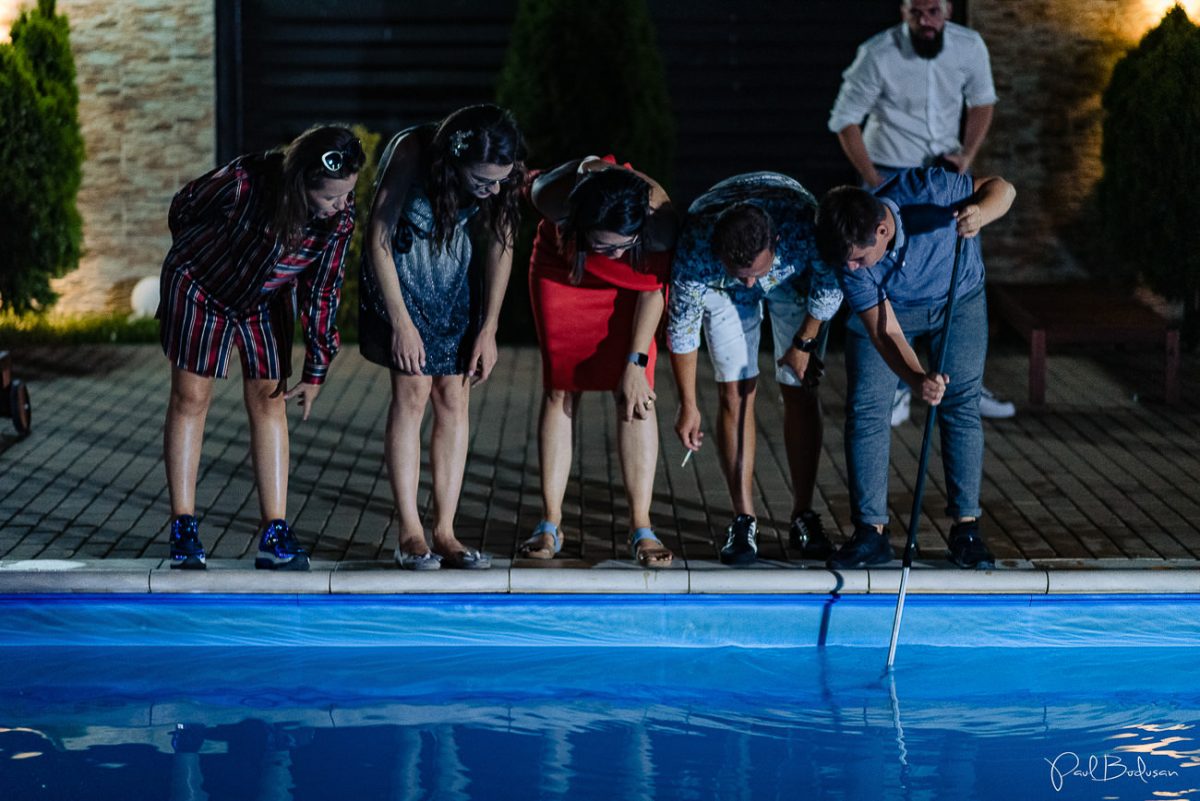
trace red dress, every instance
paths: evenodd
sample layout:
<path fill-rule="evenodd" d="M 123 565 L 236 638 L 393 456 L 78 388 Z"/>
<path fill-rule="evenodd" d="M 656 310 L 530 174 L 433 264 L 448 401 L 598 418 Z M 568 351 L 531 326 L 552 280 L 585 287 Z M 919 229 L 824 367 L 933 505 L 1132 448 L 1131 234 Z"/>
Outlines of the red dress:
<path fill-rule="evenodd" d="M 634 318 L 639 291 L 661 291 L 669 279 L 670 253 L 643 253 L 642 273 L 632 267 L 627 253 L 617 260 L 595 253 L 588 253 L 583 277 L 579 285 L 571 285 L 569 276 L 574 257 L 563 252 L 557 225 L 543 218 L 538 227 L 530 265 L 530 289 L 534 316 L 542 356 L 544 388 L 568 391 L 613 390 L 618 388 L 630 354 Z M 652 339 L 648 352 L 647 380 L 652 388 L 657 347 Z"/>

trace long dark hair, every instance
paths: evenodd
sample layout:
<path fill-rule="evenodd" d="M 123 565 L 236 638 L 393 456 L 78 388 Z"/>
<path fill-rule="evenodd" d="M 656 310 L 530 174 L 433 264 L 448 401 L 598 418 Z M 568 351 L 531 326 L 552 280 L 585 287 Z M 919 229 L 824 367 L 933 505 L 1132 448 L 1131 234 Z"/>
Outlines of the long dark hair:
<path fill-rule="evenodd" d="M 574 263 L 570 276 L 571 283 L 578 284 L 582 279 L 589 248 L 586 238 L 592 232 L 603 231 L 629 237 L 642 234 L 649 204 L 651 188 L 647 182 L 631 171 L 617 167 L 586 173 L 572 190 L 568 198 L 568 215 L 561 225 L 563 245 L 574 249 Z M 641 238 L 628 250 L 631 265 L 638 271 L 643 271 Z"/>
<path fill-rule="evenodd" d="M 294 249 L 303 238 L 303 232 L 312 215 L 307 195 L 308 190 L 320 187 L 325 180 L 349 178 L 360 171 L 365 161 L 365 155 L 358 139 L 347 127 L 335 125 L 316 125 L 308 129 L 283 149 L 281 174 L 277 188 L 275 210 L 273 220 L 275 229 L 283 236 L 288 250 Z M 331 153 L 340 154 L 331 158 L 331 164 L 337 164 L 338 170 L 330 169 L 330 164 L 326 164 L 325 155 Z"/>
<path fill-rule="evenodd" d="M 519 218 L 519 195 L 526 177 L 524 141 L 510 112 L 490 103 L 462 108 L 449 115 L 438 125 L 430 145 L 426 191 L 433 213 L 432 237 L 435 247 L 446 249 L 456 226 L 462 198 L 470 193 L 463 180 L 461 166 L 480 163 L 514 167 L 509 176 L 502 182 L 498 193 L 485 199 L 477 199 L 481 221 L 505 247 L 511 247 Z"/>

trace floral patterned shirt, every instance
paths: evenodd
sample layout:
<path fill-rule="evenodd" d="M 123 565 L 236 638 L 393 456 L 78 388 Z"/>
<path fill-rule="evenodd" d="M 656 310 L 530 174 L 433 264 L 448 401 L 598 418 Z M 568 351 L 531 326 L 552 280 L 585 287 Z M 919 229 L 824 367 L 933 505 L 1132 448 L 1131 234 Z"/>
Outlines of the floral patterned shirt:
<path fill-rule="evenodd" d="M 831 319 L 840 307 L 843 296 L 834 270 L 819 258 L 813 236 L 816 204 L 814 197 L 795 180 L 778 173 L 758 172 L 734 176 L 717 184 L 690 205 L 675 251 L 668 309 L 667 338 L 669 350 L 674 353 L 690 353 L 699 347 L 705 295 L 710 292 L 724 292 L 737 304 L 753 305 L 781 284 L 790 281 L 801 298 L 807 297 L 807 311 L 815 318 L 823 321 Z M 737 202 L 749 202 L 760 206 L 773 219 L 778 237 L 774 262 L 768 273 L 749 287 L 727 274 L 722 264 L 712 251 L 711 242 L 714 224 L 721 211 Z"/>

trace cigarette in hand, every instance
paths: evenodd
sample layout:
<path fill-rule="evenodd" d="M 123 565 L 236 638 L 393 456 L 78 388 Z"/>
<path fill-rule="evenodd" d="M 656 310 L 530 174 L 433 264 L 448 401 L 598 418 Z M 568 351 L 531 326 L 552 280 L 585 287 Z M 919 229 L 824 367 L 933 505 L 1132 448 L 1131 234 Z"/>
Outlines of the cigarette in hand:
<path fill-rule="evenodd" d="M 690 449 L 688 449 L 681 463 L 681 468 L 686 467 L 694 451 Z"/>

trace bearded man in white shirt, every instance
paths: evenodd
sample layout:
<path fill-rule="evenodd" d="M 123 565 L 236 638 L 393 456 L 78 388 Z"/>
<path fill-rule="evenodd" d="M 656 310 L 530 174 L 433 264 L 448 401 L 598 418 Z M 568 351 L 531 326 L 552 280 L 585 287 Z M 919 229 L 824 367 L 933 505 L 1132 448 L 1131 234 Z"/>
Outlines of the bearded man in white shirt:
<path fill-rule="evenodd" d="M 868 189 L 879 186 L 900 169 L 936 166 L 967 174 L 991 124 L 996 97 L 986 45 L 978 33 L 948 20 L 952 12 L 950 0 L 901 0 L 902 23 L 873 36 L 859 47 L 855 60 L 846 71 L 828 125 Z M 981 416 L 999 418 L 1014 416 L 1016 407 L 983 388 L 980 403 Z M 906 388 L 897 389 L 891 423 L 896 426 L 908 419 L 911 397 Z"/>

